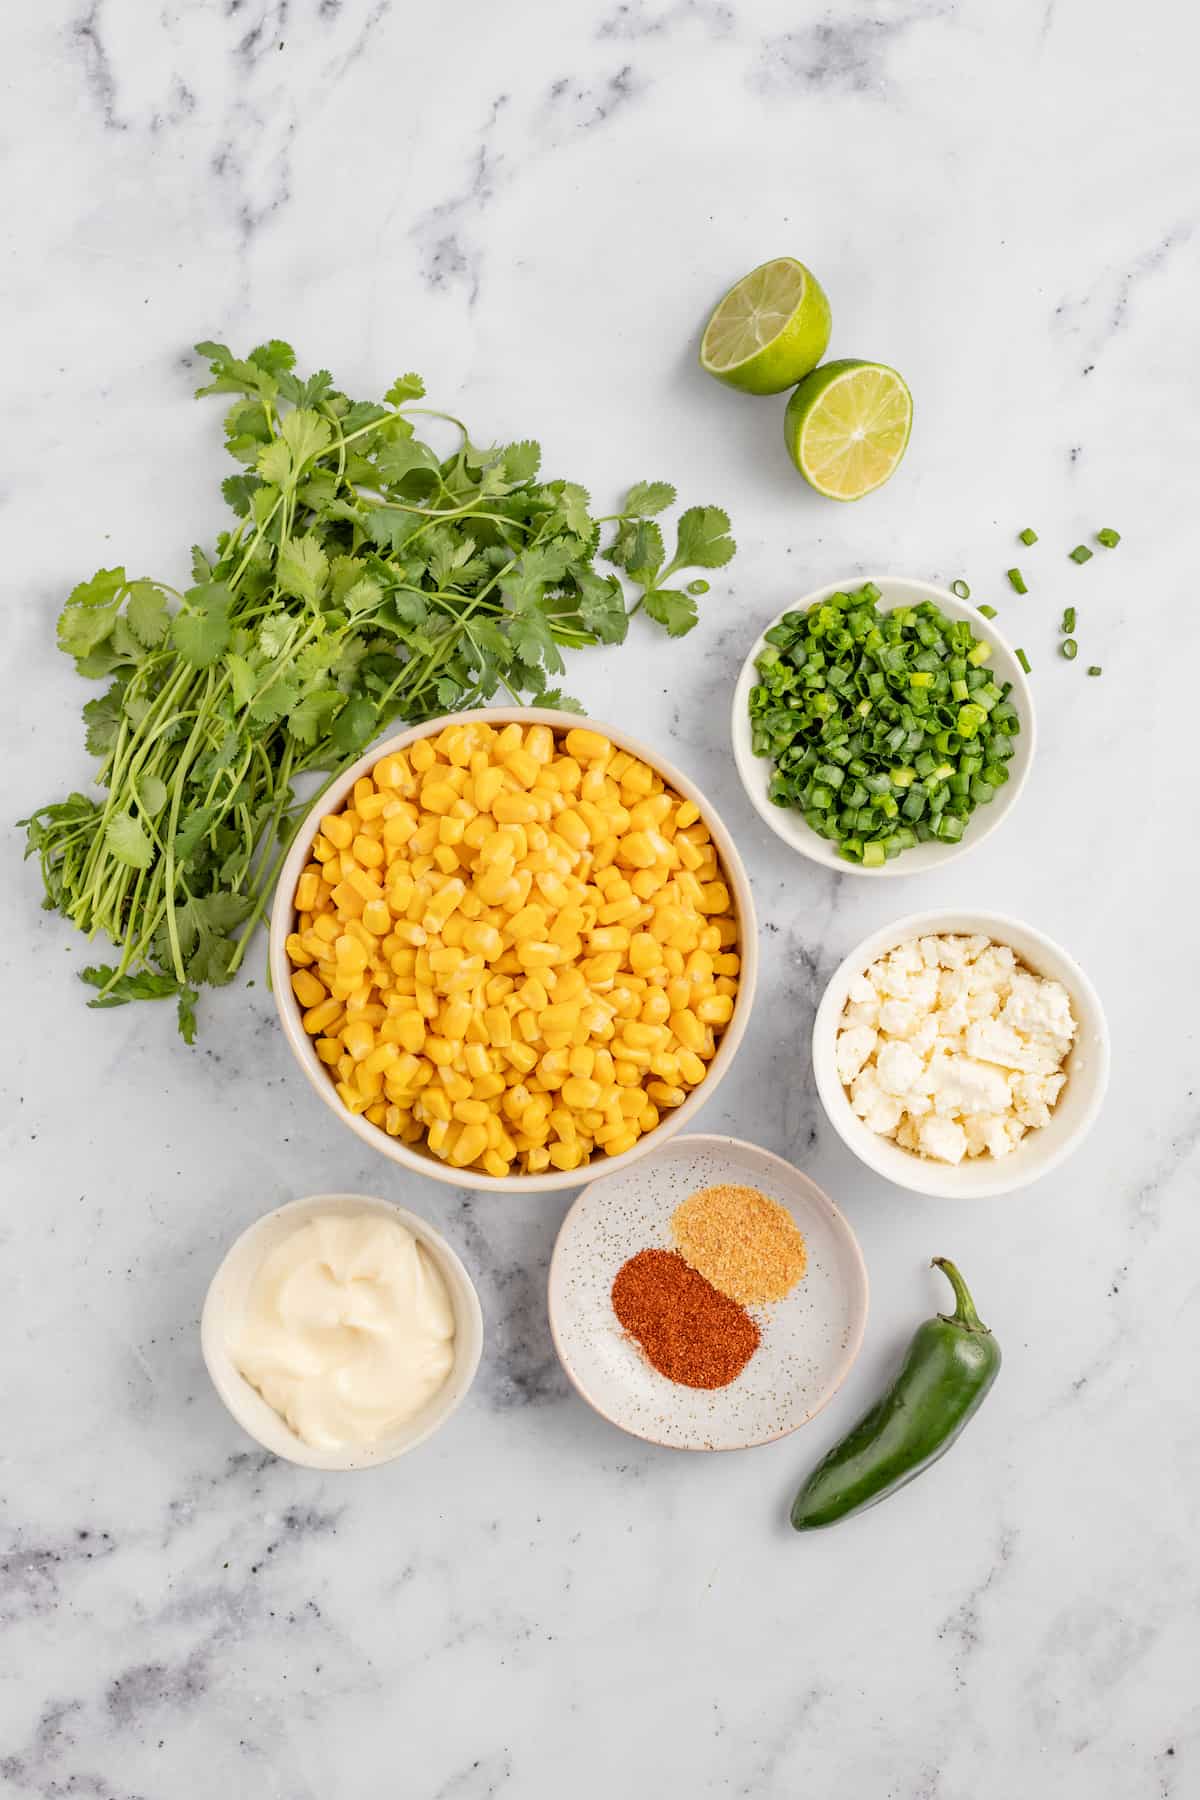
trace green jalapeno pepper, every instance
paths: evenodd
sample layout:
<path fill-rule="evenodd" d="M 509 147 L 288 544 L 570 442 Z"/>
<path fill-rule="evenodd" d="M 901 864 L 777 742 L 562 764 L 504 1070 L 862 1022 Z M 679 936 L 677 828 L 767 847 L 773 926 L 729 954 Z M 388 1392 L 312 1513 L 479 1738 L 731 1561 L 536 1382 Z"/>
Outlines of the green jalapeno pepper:
<path fill-rule="evenodd" d="M 892 1386 L 814 1470 L 795 1497 L 790 1521 L 798 1532 L 825 1527 L 877 1503 L 920 1474 L 948 1450 L 982 1402 L 998 1372 L 1002 1355 L 996 1339 L 978 1318 L 970 1293 L 953 1262 L 937 1257 L 931 1264 L 943 1270 L 953 1287 L 956 1304 L 953 1315 L 939 1314 L 918 1327 Z"/>

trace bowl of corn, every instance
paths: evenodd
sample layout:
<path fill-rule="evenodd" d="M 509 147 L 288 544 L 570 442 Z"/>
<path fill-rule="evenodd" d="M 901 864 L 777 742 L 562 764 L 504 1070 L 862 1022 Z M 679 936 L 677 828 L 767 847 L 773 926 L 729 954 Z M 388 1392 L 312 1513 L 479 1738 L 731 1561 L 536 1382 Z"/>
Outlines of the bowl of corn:
<path fill-rule="evenodd" d="M 536 708 L 466 712 L 406 730 L 365 754 L 322 795 L 298 831 L 280 874 L 272 915 L 269 954 L 274 992 L 287 1041 L 316 1092 L 363 1142 L 417 1173 L 480 1190 L 549 1190 L 579 1185 L 592 1165 L 619 1168 L 688 1123 L 724 1075 L 743 1036 L 753 996 L 757 961 L 754 908 L 748 880 L 729 833 L 694 783 L 626 733 L 568 714 Z"/>

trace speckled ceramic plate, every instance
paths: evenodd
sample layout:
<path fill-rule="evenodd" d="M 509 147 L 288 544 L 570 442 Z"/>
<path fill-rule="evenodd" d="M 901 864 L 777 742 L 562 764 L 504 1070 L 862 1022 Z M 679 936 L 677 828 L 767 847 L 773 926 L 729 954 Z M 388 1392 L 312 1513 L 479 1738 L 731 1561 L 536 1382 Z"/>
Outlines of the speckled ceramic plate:
<path fill-rule="evenodd" d="M 729 1137 L 697 1135 L 675 1138 L 630 1167 L 586 1186 L 565 1217 L 552 1256 L 548 1288 L 549 1321 L 556 1348 L 568 1376 L 585 1400 L 610 1422 L 633 1435 L 672 1448 L 707 1451 L 745 1448 L 785 1436 L 814 1417 L 834 1394 L 852 1365 L 862 1343 L 868 1304 L 867 1272 L 856 1238 L 834 1203 L 801 1171 L 765 1150 Z M 724 1389 L 702 1390 L 677 1385 L 655 1371 L 620 1326 L 610 1304 L 612 1283 L 623 1262 L 642 1248 L 671 1248 L 670 1219 L 676 1205 L 696 1189 L 720 1183 L 754 1186 L 786 1207 L 806 1239 L 808 1272 L 786 1300 L 751 1310 L 762 1332 L 760 1345 L 740 1375 Z"/>

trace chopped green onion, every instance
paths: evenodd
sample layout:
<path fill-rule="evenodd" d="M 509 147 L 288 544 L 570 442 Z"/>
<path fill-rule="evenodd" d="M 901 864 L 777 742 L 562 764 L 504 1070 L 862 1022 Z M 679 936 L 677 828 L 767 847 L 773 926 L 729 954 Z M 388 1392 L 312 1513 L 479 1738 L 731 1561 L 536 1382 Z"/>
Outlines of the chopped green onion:
<path fill-rule="evenodd" d="M 986 667 L 993 646 L 976 634 L 969 619 L 947 617 L 933 599 L 882 611 L 879 591 L 868 584 L 804 611 L 787 612 L 767 632 L 749 699 L 752 748 L 771 765 L 767 794 L 772 804 L 791 809 L 850 862 L 875 870 L 919 841 L 957 842 L 976 807 L 987 803 L 1009 776 L 1004 764 L 1012 756 L 1020 723 L 1008 689 Z"/>
<path fill-rule="evenodd" d="M 1076 628 L 1076 610 L 1072 605 L 1065 608 L 1060 629 L 1066 633 L 1073 633 Z"/>
<path fill-rule="evenodd" d="M 1098 677 L 1102 675 L 1102 666 L 1098 665 L 1090 665 L 1087 670 L 1088 677 Z"/>
<path fill-rule="evenodd" d="M 1020 541 L 1027 546 L 1031 546 L 1038 541 L 1038 534 L 1031 528 L 1027 527 L 1018 534 Z"/>
<path fill-rule="evenodd" d="M 978 606 L 978 610 L 984 618 L 992 619 L 997 616 L 997 609 L 986 603 L 983 603 Z"/>
<path fill-rule="evenodd" d="M 1015 567 L 1007 571 L 1008 578 L 1012 586 L 1018 594 L 1023 595 L 1028 592 L 1027 585 L 1020 569 Z"/>
<path fill-rule="evenodd" d="M 1106 548 L 1114 548 L 1120 543 L 1120 533 L 1111 528 L 1103 528 L 1096 532 L 1097 541 Z"/>
<path fill-rule="evenodd" d="M 966 581 L 960 578 L 951 583 L 951 592 L 960 599 L 965 601 L 970 598 L 970 588 Z"/>
<path fill-rule="evenodd" d="M 1080 565 L 1091 559 L 1094 553 L 1087 545 L 1080 544 L 1069 552 L 1070 559 Z"/>
<path fill-rule="evenodd" d="M 1026 675 L 1031 673 L 1031 665 L 1024 649 L 1017 646 L 1015 653 L 1017 660 Z"/>
<path fill-rule="evenodd" d="M 1074 660 L 1078 653 L 1078 645 L 1076 641 L 1073 637 L 1067 637 L 1063 641 L 1060 647 L 1062 655 L 1068 660 Z"/>

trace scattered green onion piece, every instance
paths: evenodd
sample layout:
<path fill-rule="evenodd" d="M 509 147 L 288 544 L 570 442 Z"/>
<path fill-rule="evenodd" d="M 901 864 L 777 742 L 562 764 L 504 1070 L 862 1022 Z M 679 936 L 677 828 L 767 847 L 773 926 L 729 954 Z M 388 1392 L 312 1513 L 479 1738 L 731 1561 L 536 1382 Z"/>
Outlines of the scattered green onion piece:
<path fill-rule="evenodd" d="M 969 663 L 976 667 L 986 662 L 991 658 L 993 647 L 987 640 L 983 639 L 976 642 L 967 659 Z"/>
<path fill-rule="evenodd" d="M 1094 553 L 1087 545 L 1080 544 L 1069 552 L 1070 559 L 1080 565 L 1091 559 Z"/>
<path fill-rule="evenodd" d="M 1120 533 L 1111 528 L 1101 528 L 1096 534 L 1097 541 L 1106 548 L 1115 548 L 1121 540 Z"/>
<path fill-rule="evenodd" d="M 1073 633 L 1076 628 L 1076 610 L 1072 605 L 1065 608 L 1060 629 L 1066 633 Z"/>
<path fill-rule="evenodd" d="M 1031 546 L 1038 541 L 1038 534 L 1031 528 L 1027 527 L 1018 534 L 1021 542 L 1027 546 Z"/>
<path fill-rule="evenodd" d="M 1072 637 L 1067 637 L 1063 641 L 1060 647 L 1062 655 L 1068 660 L 1074 660 L 1078 653 L 1078 645 L 1076 640 Z"/>
<path fill-rule="evenodd" d="M 981 603 L 977 609 L 986 619 L 992 619 L 997 616 L 997 609 L 986 603 Z"/>
<path fill-rule="evenodd" d="M 1008 578 L 1013 588 L 1018 594 L 1023 595 L 1027 593 L 1028 589 L 1020 568 L 1013 567 L 1007 571 Z"/>
<path fill-rule="evenodd" d="M 1024 649 L 1017 646 L 1015 653 L 1017 660 L 1026 675 L 1031 673 L 1031 665 Z"/>
<path fill-rule="evenodd" d="M 960 599 L 965 601 L 969 599 L 971 590 L 966 581 L 960 578 L 955 580 L 951 583 L 951 592 Z"/>
<path fill-rule="evenodd" d="M 1098 665 L 1090 665 L 1087 670 L 1088 677 L 1098 677 L 1102 675 L 1102 666 Z"/>

